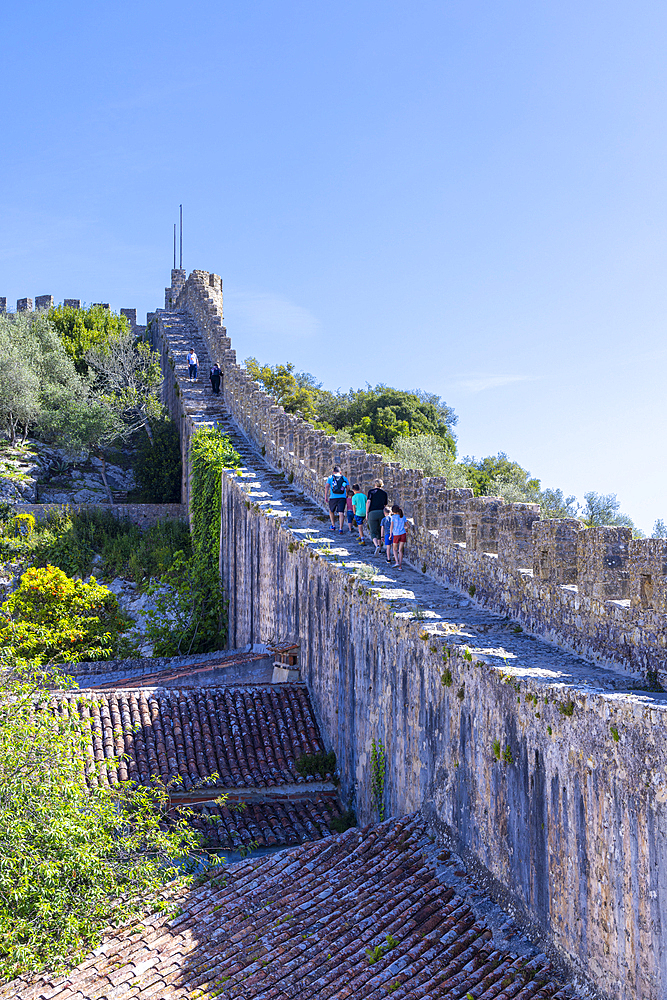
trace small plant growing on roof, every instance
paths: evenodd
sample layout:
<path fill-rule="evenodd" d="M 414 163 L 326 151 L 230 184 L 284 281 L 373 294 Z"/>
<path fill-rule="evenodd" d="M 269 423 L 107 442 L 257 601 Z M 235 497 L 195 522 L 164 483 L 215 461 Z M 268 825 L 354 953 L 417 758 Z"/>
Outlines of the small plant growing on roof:
<path fill-rule="evenodd" d="M 492 748 L 495 757 L 499 762 L 501 755 L 501 746 L 500 741 L 497 739 L 493 741 Z"/>
<path fill-rule="evenodd" d="M 328 773 L 334 777 L 336 770 L 336 755 L 334 751 L 328 753 L 320 752 L 313 754 L 304 755 L 297 759 L 295 763 L 295 767 L 299 774 L 303 776 L 314 776 L 325 779 Z"/>
<path fill-rule="evenodd" d="M 476 592 L 476 588 L 474 584 L 471 584 L 468 589 L 468 592 L 470 597 L 474 597 L 474 596 Z"/>
<path fill-rule="evenodd" d="M 565 702 L 559 702 L 558 707 L 559 712 L 563 715 L 569 717 L 573 716 L 575 706 L 573 700 L 569 700 Z"/>
<path fill-rule="evenodd" d="M 440 677 L 444 686 L 449 687 L 452 685 L 453 681 L 451 670 L 447 667 Z"/>
<path fill-rule="evenodd" d="M 508 746 L 503 750 L 502 757 L 504 763 L 508 764 L 512 764 L 514 761 L 513 755 L 510 747 Z"/>

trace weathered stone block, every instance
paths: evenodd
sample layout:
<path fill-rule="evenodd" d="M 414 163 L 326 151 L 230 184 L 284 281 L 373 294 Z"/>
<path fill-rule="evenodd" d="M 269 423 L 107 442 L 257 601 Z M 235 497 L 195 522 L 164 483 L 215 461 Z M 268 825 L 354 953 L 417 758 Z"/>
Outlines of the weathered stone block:
<path fill-rule="evenodd" d="M 69 299 L 64 299 L 64 304 L 63 302 L 64 307 L 68 308 L 77 309 L 77 310 L 81 308 L 81 300 L 79 299 L 67 298 Z"/>
<path fill-rule="evenodd" d="M 25 297 L 17 300 L 17 312 L 33 311 L 33 299 Z"/>
<path fill-rule="evenodd" d="M 629 598 L 629 569 L 628 565 L 629 545 L 632 538 L 631 528 L 622 527 L 594 527 L 581 532 L 578 537 L 577 558 L 577 583 L 580 593 L 601 600 L 623 600 Z"/>
<path fill-rule="evenodd" d="M 534 523 L 532 530 L 533 540 L 532 565 L 534 578 L 556 585 L 571 585 L 577 583 L 577 552 L 578 538 L 584 529 L 580 521 L 573 519 L 551 519 Z"/>
<path fill-rule="evenodd" d="M 498 533 L 500 513 L 505 504 L 503 499 L 495 497 L 476 497 L 466 502 L 464 509 L 466 550 L 470 553 L 476 552 L 481 553 L 485 552 L 498 553 Z"/>
<path fill-rule="evenodd" d="M 54 300 L 52 295 L 44 295 L 40 296 L 37 296 L 35 300 L 35 310 L 47 310 L 52 308 L 54 304 Z"/>
<path fill-rule="evenodd" d="M 631 608 L 657 611 L 663 614 L 667 613 L 667 539 L 635 539 L 630 542 L 629 551 L 629 585 Z"/>
<path fill-rule="evenodd" d="M 511 569 L 530 568 L 533 563 L 533 526 L 540 520 L 540 510 L 538 504 L 515 503 L 504 506 L 500 511 L 498 529 L 498 545 L 497 550 L 500 563 L 506 568 Z"/>

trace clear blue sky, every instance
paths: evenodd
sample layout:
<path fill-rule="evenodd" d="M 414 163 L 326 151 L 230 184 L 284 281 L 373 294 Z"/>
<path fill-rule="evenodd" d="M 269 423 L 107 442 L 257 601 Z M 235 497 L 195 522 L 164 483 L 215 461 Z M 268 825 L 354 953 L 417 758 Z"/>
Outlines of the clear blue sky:
<path fill-rule="evenodd" d="M 663 2 L 554 0 L 293 2 L 84 2 L 5 4 L 0 74 L 4 155 L 0 160 L 0 290 L 14 308 L 16 297 L 49 294 L 148 310 L 163 304 L 179 201 L 185 210 L 184 266 L 223 274 L 227 328 L 240 358 L 253 354 L 268 362 L 291 360 L 333 388 L 381 382 L 437 392 L 457 410 L 460 454 L 488 455 L 502 449 L 549 485 L 582 496 L 587 489 L 617 493 L 624 509 L 646 530 L 667 513 L 665 334 L 667 315 L 667 7 Z"/>

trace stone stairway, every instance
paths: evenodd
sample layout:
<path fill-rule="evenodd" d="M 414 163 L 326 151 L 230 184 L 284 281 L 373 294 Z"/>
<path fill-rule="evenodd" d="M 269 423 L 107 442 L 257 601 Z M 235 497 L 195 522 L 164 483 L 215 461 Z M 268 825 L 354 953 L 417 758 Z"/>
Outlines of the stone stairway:
<path fill-rule="evenodd" d="M 225 418 L 227 414 L 221 396 L 217 397 L 213 394 L 209 376 L 210 370 L 215 359 L 211 359 L 207 347 L 194 322 L 185 312 L 164 312 L 162 316 L 162 326 L 169 339 L 171 351 L 176 364 L 175 371 L 181 396 L 185 409 L 195 422 L 210 426 Z M 198 379 L 194 382 L 189 382 L 187 356 L 190 348 L 194 348 L 199 360 Z"/>

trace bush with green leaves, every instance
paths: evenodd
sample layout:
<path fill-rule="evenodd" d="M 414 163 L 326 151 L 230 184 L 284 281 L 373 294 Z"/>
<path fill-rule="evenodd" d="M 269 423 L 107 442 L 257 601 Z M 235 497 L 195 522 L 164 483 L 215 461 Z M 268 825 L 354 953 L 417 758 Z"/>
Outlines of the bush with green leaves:
<path fill-rule="evenodd" d="M 124 636 L 133 623 L 121 612 L 116 596 L 93 578 L 88 582 L 72 579 L 55 566 L 41 568 L 32 567 L 23 574 L 19 586 L 0 607 L 0 647 L 11 650 L 19 657 L 41 663 L 50 662 L 57 663 L 107 659 L 132 654 L 133 648 Z"/>
<path fill-rule="evenodd" d="M 59 568 L 71 576 L 88 576 L 95 568 L 96 575 L 107 579 L 121 577 L 142 584 L 162 575 L 171 566 L 176 552 L 181 551 L 188 557 L 191 553 L 190 534 L 186 522 L 169 518 L 143 531 L 128 519 L 116 517 L 111 511 L 92 508 L 77 511 L 69 506 L 53 511 L 44 519 L 37 522 L 29 534 L 16 531 L 14 514 L 3 520 L 0 510 L 0 560 L 44 567 L 50 564 Z M 100 557 L 95 566 L 94 559 L 96 555 Z"/>
<path fill-rule="evenodd" d="M 151 421 L 153 440 L 152 445 L 147 436 L 142 435 L 139 440 L 136 460 L 133 469 L 140 488 L 133 494 L 133 500 L 144 503 L 181 503 L 181 491 L 182 465 L 179 435 L 176 425 L 166 416 L 159 420 Z"/>
<path fill-rule="evenodd" d="M 170 806 L 169 789 L 158 783 L 142 788 L 127 782 L 111 788 L 104 782 L 90 751 L 90 731 L 82 713 L 54 711 L 52 689 L 72 687 L 71 679 L 52 668 L 15 659 L 5 648 L 0 654 L 0 946 L 0 979 L 48 969 L 60 970 L 77 963 L 100 942 L 104 929 L 138 914 L 166 908 L 158 890 L 190 867 L 199 850 L 199 837 L 181 816 L 165 822 Z"/>
<path fill-rule="evenodd" d="M 174 656 L 183 653 L 206 652 L 223 648 L 226 638 L 226 606 L 219 571 L 219 559 L 221 512 L 221 480 L 223 468 L 236 468 L 241 461 L 228 436 L 215 429 L 202 428 L 196 431 L 191 442 L 190 508 L 192 539 L 192 556 L 177 553 L 170 570 L 151 589 L 155 599 L 155 609 L 147 614 L 146 636 L 153 643 L 155 655 Z"/>

